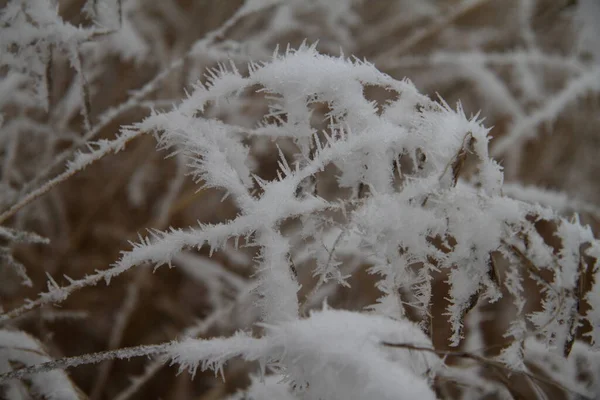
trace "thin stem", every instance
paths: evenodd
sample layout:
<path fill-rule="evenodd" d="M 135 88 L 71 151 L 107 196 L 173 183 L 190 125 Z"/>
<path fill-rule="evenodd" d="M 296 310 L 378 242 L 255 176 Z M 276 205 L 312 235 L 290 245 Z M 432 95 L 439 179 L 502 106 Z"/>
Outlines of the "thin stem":
<path fill-rule="evenodd" d="M 118 359 L 129 359 L 135 357 L 158 355 L 165 354 L 172 345 L 172 342 L 153 345 L 145 345 L 122 348 L 117 350 L 112 350 L 71 357 L 66 357 L 30 366 L 17 369 L 0 375 L 0 384 L 12 379 L 20 379 L 38 373 L 46 372 L 57 369 L 64 369 L 81 365 L 94 364 L 107 360 Z"/>
<path fill-rule="evenodd" d="M 382 342 L 382 345 L 394 348 L 400 348 L 409 350 L 429 352 L 444 357 L 454 357 L 470 359 L 493 368 L 505 370 L 511 373 L 519 373 L 534 380 L 553 386 L 562 390 L 575 393 L 587 399 L 592 399 L 584 394 L 580 393 L 573 389 L 567 388 L 559 383 L 540 376 L 538 376 L 527 371 L 517 371 L 510 368 L 501 363 L 473 353 L 462 351 L 439 350 L 429 347 L 418 346 L 406 343 L 398 343 Z"/>

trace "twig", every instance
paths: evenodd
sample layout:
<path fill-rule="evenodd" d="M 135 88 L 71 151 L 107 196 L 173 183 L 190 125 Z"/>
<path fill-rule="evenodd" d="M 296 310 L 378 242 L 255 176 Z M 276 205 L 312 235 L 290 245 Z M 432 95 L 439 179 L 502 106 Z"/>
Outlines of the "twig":
<path fill-rule="evenodd" d="M 184 65 L 186 60 L 194 56 L 203 48 L 222 38 L 226 31 L 236 24 L 239 20 L 259 10 L 249 7 L 241 7 L 233 16 L 218 28 L 206 34 L 204 38 L 199 40 L 180 58 L 174 61 L 165 69 L 158 74 L 150 81 L 128 98 L 128 100 L 116 107 L 108 110 L 99 118 L 99 123 L 93 128 L 90 127 L 87 132 L 83 137 L 80 143 L 85 143 L 97 136 L 105 126 L 128 109 L 139 106 L 139 101 L 146 95 L 154 90 L 157 84 L 169 76 L 172 71 Z M 43 185 L 27 194 L 9 209 L 0 215 L 0 225 L 30 203 L 43 195 L 57 185 L 63 182 L 85 167 L 75 170 L 68 169 Z M 47 176 L 54 168 L 62 163 L 72 155 L 74 148 L 64 152 L 56 158 L 52 165 L 43 172 L 40 176 Z M 105 154 L 100 157 L 92 159 L 86 166 L 102 158 Z M 34 185 L 27 185 L 24 189 L 28 190 Z M 275 3 L 265 7 L 273 7 Z M 34 179 L 35 183 L 39 182 L 39 179 Z"/>
<path fill-rule="evenodd" d="M 568 388 L 559 383 L 540 376 L 537 376 L 527 371 L 521 371 L 513 370 L 501 363 L 473 353 L 462 351 L 440 350 L 428 347 L 418 346 L 406 343 L 398 343 L 382 342 L 382 345 L 394 348 L 401 348 L 409 350 L 429 352 L 440 356 L 449 357 L 449 356 L 454 357 L 470 359 L 493 368 L 505 370 L 511 373 L 519 373 L 529 378 L 555 387 L 565 391 L 575 393 L 587 399 L 593 399 L 573 389 Z"/>
<path fill-rule="evenodd" d="M 300 306 L 300 314 L 303 315 L 306 311 L 307 307 L 310 303 L 311 298 L 318 292 L 326 280 L 327 271 L 337 247 L 343 236 L 346 232 L 342 230 L 334 242 L 332 248 L 329 252 L 328 259 L 325 268 L 318 281 L 312 289 L 305 297 L 304 303 Z"/>
<path fill-rule="evenodd" d="M 232 303 L 221 309 L 213 311 L 212 313 L 201 321 L 185 330 L 182 335 L 184 337 L 198 337 L 205 334 L 212 326 L 225 316 L 234 310 L 235 306 L 241 303 L 246 297 L 249 292 L 244 292 L 239 295 Z M 162 368 L 164 364 L 161 359 L 153 359 L 146 367 L 146 368 L 142 374 L 132 379 L 132 384 L 117 394 L 114 398 L 116 400 L 127 400 L 132 396 Z"/>
<path fill-rule="evenodd" d="M 12 217 L 23 208 L 49 191 L 61 183 L 67 180 L 83 169 L 104 157 L 111 152 L 116 152 L 121 150 L 128 143 L 144 133 L 140 131 L 128 131 L 111 142 L 107 144 L 100 149 L 92 152 L 83 154 L 85 158 L 82 162 L 73 163 L 62 173 L 47 182 L 42 186 L 28 194 L 7 210 L 0 214 L 0 225 Z"/>
<path fill-rule="evenodd" d="M 0 384 L 12 379 L 20 379 L 38 373 L 45 372 L 57 369 L 65 369 L 81 365 L 94 364 L 107 360 L 118 359 L 129 359 L 134 357 L 138 357 L 165 354 L 172 345 L 172 342 L 153 345 L 146 345 L 127 347 L 116 350 L 111 350 L 71 357 L 66 357 L 22 368 L 11 371 L 0 375 Z"/>

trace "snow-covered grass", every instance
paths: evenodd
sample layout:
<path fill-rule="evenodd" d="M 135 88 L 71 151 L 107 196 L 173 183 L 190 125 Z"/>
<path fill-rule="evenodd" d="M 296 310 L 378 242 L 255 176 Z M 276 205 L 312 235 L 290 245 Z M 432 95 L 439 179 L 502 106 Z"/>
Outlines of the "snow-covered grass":
<path fill-rule="evenodd" d="M 136 0 L 89 0 L 78 15 L 85 24 L 70 23 L 64 13 L 75 6 L 46 0 L 11 0 L 0 15 L 0 108 L 2 124 L 0 239 L 1 268 L 0 393 L 8 398 L 132 398 L 168 363 L 200 381 L 206 398 L 399 399 L 474 398 L 596 398 L 600 384 L 597 355 L 600 338 L 600 241 L 596 238 L 599 209 L 595 183 L 578 195 L 567 183 L 553 191 L 517 182 L 527 174 L 528 146 L 577 102 L 600 91 L 597 58 L 589 38 L 591 3 L 582 0 L 568 18 L 585 22 L 580 47 L 568 54 L 547 54 L 535 26 L 545 2 L 519 0 L 507 14 L 515 13 L 523 48 L 500 52 L 486 48 L 495 22 L 474 34 L 458 22 L 481 10 L 498 11 L 486 0 L 454 2 L 446 9 L 434 2 L 390 1 L 381 20 L 369 21 L 369 6 L 352 0 L 247 0 L 199 37 L 186 37 L 184 8 L 176 2 L 150 6 Z M 422 68 L 414 77 L 423 84 L 474 81 L 483 113 L 472 115 L 461 103 L 449 104 L 440 96 L 426 96 L 409 78 L 396 78 L 395 71 Z M 62 305 L 78 316 L 79 298 L 92 303 L 78 331 L 68 325 L 56 341 L 48 325 Z M 112 81 L 118 87 L 116 63 L 143 81 L 141 88 L 116 101 L 100 82 Z M 144 357 L 153 358 L 131 383 L 116 361 Z M 336 47 L 358 54 L 380 36 L 382 49 L 369 61 L 341 54 Z M 229 388 L 202 373 L 209 368 L 225 379 L 237 367 L 243 375 Z M 398 29 L 411 31 L 399 45 L 386 46 L 385 37 Z M 442 48 L 420 55 L 417 50 L 439 35 Z M 281 50 L 277 43 L 296 34 L 309 39 Z M 537 74 L 554 72 L 564 84 L 557 88 Z M 59 340 L 81 333 L 79 346 L 58 345 Z M 92 378 L 76 372 L 97 362 L 102 364 Z M 497 139 L 486 118 L 505 126 Z M 137 316 L 139 333 L 133 342 L 128 335 Z M 560 152 L 551 145 L 538 153 Z"/>

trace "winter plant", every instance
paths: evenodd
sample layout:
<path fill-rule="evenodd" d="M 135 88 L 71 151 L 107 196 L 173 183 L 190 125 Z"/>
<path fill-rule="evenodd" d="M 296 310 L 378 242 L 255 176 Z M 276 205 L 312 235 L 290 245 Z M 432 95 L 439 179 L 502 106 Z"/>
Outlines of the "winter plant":
<path fill-rule="evenodd" d="M 135 22 L 139 1 L 87 1 L 82 11 L 95 23 L 79 27 L 64 21 L 52 1 L 13 0 L 1 11 L 0 102 L 3 118 L 0 249 L 2 274 L 27 286 L 34 286 L 29 267 L 17 259 L 18 242 L 43 247 L 50 241 L 39 234 L 51 212 L 36 216 L 28 206 L 106 158 L 147 137 L 174 165 L 175 173 L 158 200 L 152 225 L 109 267 L 76 278 L 47 275 L 47 289 L 18 304 L 13 302 L 0 313 L 0 393 L 7 398 L 81 399 L 87 396 L 69 377 L 67 368 L 100 363 L 100 373 L 90 397 L 100 398 L 114 361 L 151 356 L 144 372 L 113 398 L 130 399 L 166 363 L 194 376 L 208 369 L 225 378 L 229 366 L 244 359 L 247 389 L 229 395 L 233 399 L 328 399 L 547 398 L 594 399 L 600 392 L 600 241 L 572 209 L 597 213 L 595 206 L 548 192 L 504 183 L 503 166 L 490 155 L 491 129 L 479 115 L 469 115 L 461 107 L 421 93 L 409 79 L 396 79 L 365 60 L 318 50 L 317 44 L 304 44 L 264 56 L 272 41 L 301 26 L 302 17 L 316 7 L 324 12 L 324 31 L 336 32 L 331 42 L 348 43 L 357 18 L 350 1 L 287 2 L 247 0 L 225 23 L 196 42 L 189 53 L 170 64 L 124 102 L 101 113 L 94 111 L 93 80 L 112 57 L 145 60 L 151 45 Z M 60 357 L 23 328 L 32 312 L 41 320 L 62 317 L 56 307 L 93 286 L 109 291 L 123 275 L 151 266 L 159 274 L 164 266 L 175 267 L 190 279 L 201 283 L 211 314 L 182 331 L 174 340 L 125 347 L 122 340 L 147 278 L 141 273 L 128 282 L 124 302 L 117 313 L 107 350 Z M 185 184 L 185 175 L 192 176 L 197 193 L 214 193 L 234 211 L 217 221 L 170 227 L 172 208 Z M 201 62 L 202 57 L 220 62 L 187 88 L 186 96 L 167 109 L 161 101 L 141 103 L 174 68 Z M 491 93 L 516 115 L 515 129 L 500 139 L 498 154 L 520 146 L 530 128 L 551 118 L 541 111 L 526 117 L 517 103 L 500 91 Z M 252 32 L 251 50 L 222 37 L 231 29 L 261 12 L 271 13 L 272 21 L 293 21 Z M 150 197 L 144 190 L 153 174 L 149 163 L 132 174 L 126 195 L 130 203 L 140 205 Z M 472 53 L 403 58 L 398 63 L 457 63 L 475 59 L 474 69 L 495 58 Z M 336 300 L 342 291 L 369 282 L 376 297 L 360 307 L 346 307 Z M 100 135 L 126 111 L 142 105 L 151 111 L 137 122 L 120 124 L 118 136 L 104 138 Z M 580 86 L 598 92 L 598 67 L 588 66 L 565 95 L 577 98 Z M 55 58 L 63 56 L 66 91 L 59 100 L 53 95 Z M 483 321 L 494 313 L 494 334 L 502 339 L 492 348 L 484 344 Z M 20 135 L 25 130 L 43 143 L 25 146 Z M 42 154 L 31 164 L 19 162 L 37 148 Z M 224 260 L 249 270 L 245 276 L 224 265 Z M 467 10 L 478 2 L 466 1 L 457 10 Z M 54 175 L 55 166 L 67 161 L 66 169 Z M 69 131 L 77 123 L 84 133 Z M 561 108 L 559 97 L 549 107 Z M 73 143 L 62 153 L 63 141 Z M 206 207 L 220 207 L 206 199 Z"/>

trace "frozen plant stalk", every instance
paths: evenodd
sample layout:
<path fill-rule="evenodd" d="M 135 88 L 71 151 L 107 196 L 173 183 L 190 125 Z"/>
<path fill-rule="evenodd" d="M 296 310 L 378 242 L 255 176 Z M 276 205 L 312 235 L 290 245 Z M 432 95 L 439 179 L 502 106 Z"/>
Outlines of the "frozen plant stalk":
<path fill-rule="evenodd" d="M 197 84 L 190 95 L 170 112 L 155 113 L 136 125 L 121 129 L 122 138 L 149 132 L 157 136 L 161 148 L 169 148 L 185 157 L 195 179 L 206 187 L 219 189 L 232 198 L 239 212 L 228 222 L 154 233 L 127 252 L 111 268 L 40 295 L 42 299 L 62 300 L 75 290 L 103 279 L 108 280 L 139 264 L 169 265 L 182 250 L 207 246 L 213 251 L 224 249 L 229 239 L 242 240 L 259 249 L 256 266 L 258 284 L 256 291 L 265 331 L 260 339 L 242 332 L 232 337 L 200 341 L 192 339 L 174 344 L 166 351 L 172 361 L 195 372 L 198 367 L 220 369 L 228 359 L 238 355 L 274 369 L 308 399 L 387 398 L 435 398 L 429 374 L 439 373 L 437 358 L 424 332 L 432 302 L 432 275 L 442 270 L 450 284 L 447 313 L 453 332 L 448 342 L 455 347 L 461 343 L 466 314 L 481 300 L 494 301 L 501 297 L 503 286 L 516 302 L 520 318 L 529 318 L 545 346 L 568 356 L 581 320 L 587 319 L 592 326 L 600 324 L 599 301 L 590 293 L 591 311 L 580 316 L 578 303 L 584 294 L 578 291 L 578 283 L 587 270 L 596 275 L 600 245 L 586 226 L 559 217 L 550 209 L 502 196 L 503 170 L 488 154 L 488 130 L 476 119 L 420 94 L 408 80 L 397 81 L 366 62 L 322 55 L 313 47 L 304 46 L 275 55 L 270 62 L 250 65 L 247 73 L 240 73 L 233 65 L 210 71 L 207 84 Z M 303 257 L 317 261 L 314 273 L 324 282 L 346 283 L 335 249 L 322 249 L 323 237 L 343 226 L 338 248 L 351 240 L 379 278 L 378 288 L 383 295 L 368 313 L 323 310 L 304 319 L 299 311 L 298 284 L 292 259 L 300 242 L 307 243 Z M 226 111 L 232 99 L 264 93 L 270 110 L 258 127 L 251 129 L 212 118 L 216 111 Z M 264 138 L 288 144 L 279 154 L 277 178 L 269 181 L 256 175 L 254 155 L 247 143 Z M 328 200 L 306 189 L 306 181 L 318 181 L 326 167 L 336 166 L 339 190 Z M 524 315 L 522 277 L 534 276 L 543 296 L 543 310 Z M 536 223 L 543 220 L 554 223 L 562 248 L 555 252 L 536 229 Z M 509 368 L 522 371 L 525 367 L 520 346 L 510 346 L 499 359 Z M 365 87 L 376 87 L 389 92 L 390 101 L 377 103 L 365 97 Z M 528 332 L 525 323 L 514 323 L 506 334 L 519 344 Z M 432 351 L 422 353 L 384 347 L 383 342 L 423 347 Z M 323 130 L 315 127 L 315 105 L 327 105 Z M 510 265 L 510 273 L 500 275 L 494 258 L 503 257 Z M 406 305 L 418 310 L 420 327 L 407 320 Z M 328 216 L 333 211 L 344 211 L 342 220 L 334 220 Z M 299 221 L 298 228 L 281 228 L 289 220 Z M 549 270 L 554 279 L 544 281 L 543 269 Z"/>

